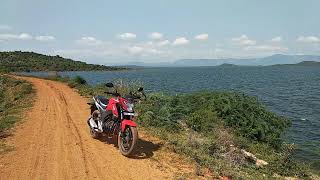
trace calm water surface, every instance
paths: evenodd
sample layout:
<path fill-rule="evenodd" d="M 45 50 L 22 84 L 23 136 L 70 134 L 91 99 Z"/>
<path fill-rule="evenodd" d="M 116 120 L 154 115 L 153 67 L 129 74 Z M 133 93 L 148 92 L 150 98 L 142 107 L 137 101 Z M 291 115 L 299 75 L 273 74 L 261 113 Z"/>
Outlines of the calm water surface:
<path fill-rule="evenodd" d="M 61 76 L 74 76 L 79 75 L 85 78 L 91 84 L 97 84 L 111 81 L 117 79 L 139 80 L 143 82 L 146 90 L 151 91 L 165 91 L 171 93 L 189 92 L 203 90 L 228 90 L 244 92 L 249 95 L 257 96 L 262 103 L 270 110 L 280 115 L 288 117 L 292 120 L 292 125 L 287 134 L 288 141 L 298 144 L 297 158 L 314 162 L 320 168 L 320 67 L 229 67 L 225 68 L 219 67 L 197 67 L 195 68 L 148 68 L 143 70 L 131 71 L 109 72 L 61 72 Z M 45 73 L 31 73 L 35 75 L 45 75 Z"/>

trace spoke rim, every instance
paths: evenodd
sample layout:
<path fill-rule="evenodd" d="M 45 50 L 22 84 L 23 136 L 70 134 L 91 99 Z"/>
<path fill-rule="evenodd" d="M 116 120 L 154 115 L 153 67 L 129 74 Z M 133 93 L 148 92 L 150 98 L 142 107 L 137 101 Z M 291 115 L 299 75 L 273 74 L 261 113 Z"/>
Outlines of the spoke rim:
<path fill-rule="evenodd" d="M 132 145 L 133 139 L 132 134 L 132 132 L 129 126 L 128 128 L 126 128 L 124 133 L 122 135 L 121 139 L 122 145 L 121 145 L 123 149 L 123 150 L 128 151 Z"/>

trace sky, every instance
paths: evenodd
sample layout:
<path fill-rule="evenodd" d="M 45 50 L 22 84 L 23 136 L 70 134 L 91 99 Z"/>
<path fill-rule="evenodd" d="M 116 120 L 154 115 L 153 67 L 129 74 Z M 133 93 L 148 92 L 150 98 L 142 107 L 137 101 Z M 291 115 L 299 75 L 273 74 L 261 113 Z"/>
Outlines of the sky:
<path fill-rule="evenodd" d="M 250 0 L 200 0 L 196 1 L 182 0 L 137 0 L 133 1 L 83 0 L 0 0 L 0 51 L 11 51 L 15 50 L 32 51 L 52 55 L 59 55 L 77 60 L 85 61 L 90 63 L 107 64 L 134 62 L 171 62 L 179 59 L 264 57 L 274 54 L 299 54 L 320 55 L 320 0 L 270 0 L 266 1 Z"/>

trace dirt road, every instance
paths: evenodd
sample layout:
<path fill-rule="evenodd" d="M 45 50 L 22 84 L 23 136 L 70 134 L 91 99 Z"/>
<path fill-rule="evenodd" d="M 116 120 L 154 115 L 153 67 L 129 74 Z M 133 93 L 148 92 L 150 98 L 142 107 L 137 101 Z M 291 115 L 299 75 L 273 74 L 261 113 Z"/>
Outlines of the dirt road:
<path fill-rule="evenodd" d="M 169 170 L 159 170 L 155 162 L 149 159 L 147 154 L 151 154 L 157 149 L 157 145 L 149 141 L 142 139 L 140 143 L 141 148 L 147 156 L 143 158 L 128 158 L 121 155 L 116 147 L 112 144 L 108 144 L 104 141 L 91 138 L 86 123 L 89 111 L 87 100 L 81 97 L 72 89 L 62 83 L 32 78 L 24 78 L 32 83 L 37 92 L 36 99 L 34 105 L 23 119 L 24 122 L 16 127 L 13 136 L 7 139 L 7 143 L 14 146 L 15 150 L 0 156 L 0 179 L 6 180 L 17 179 L 122 179 L 161 179 L 173 177 L 173 172 Z"/>

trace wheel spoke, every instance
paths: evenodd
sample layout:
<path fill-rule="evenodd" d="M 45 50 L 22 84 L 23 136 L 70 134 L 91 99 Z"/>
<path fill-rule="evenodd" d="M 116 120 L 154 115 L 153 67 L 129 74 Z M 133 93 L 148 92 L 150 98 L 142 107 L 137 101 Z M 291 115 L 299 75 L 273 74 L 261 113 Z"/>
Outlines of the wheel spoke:
<path fill-rule="evenodd" d="M 132 137 L 132 133 L 130 127 L 125 129 L 125 133 L 123 133 L 122 142 L 122 146 L 125 151 L 128 151 L 130 148 L 131 147 L 133 138 Z"/>

